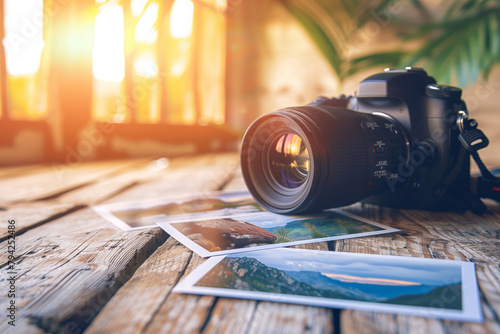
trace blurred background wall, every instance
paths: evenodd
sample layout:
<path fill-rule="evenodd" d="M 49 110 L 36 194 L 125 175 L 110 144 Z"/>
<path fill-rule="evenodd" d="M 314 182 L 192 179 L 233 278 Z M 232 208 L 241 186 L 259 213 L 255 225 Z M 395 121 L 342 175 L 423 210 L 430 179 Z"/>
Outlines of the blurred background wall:
<path fill-rule="evenodd" d="M 88 160 L 136 157 L 155 157 L 237 150 L 242 133 L 256 116 L 287 106 L 307 104 L 317 96 L 353 95 L 361 79 L 386 67 L 422 66 L 441 83 L 461 86 L 473 117 L 477 118 L 492 142 L 483 155 L 487 163 L 496 163 L 500 145 L 500 69 L 500 6 L 498 1 L 362 0 L 343 1 L 339 0 L 110 0 L 2 0 L 0 34 L 3 40 L 0 56 L 1 113 L 0 118 L 0 164 L 55 163 L 76 163 Z"/>
<path fill-rule="evenodd" d="M 259 2 L 239 1 L 229 16 L 228 27 L 229 58 L 228 69 L 229 82 L 228 93 L 228 108 L 235 126 L 245 128 L 256 116 L 288 106 L 307 104 L 320 95 L 331 97 L 339 94 L 354 95 L 358 83 L 368 76 L 381 71 L 386 67 L 399 68 L 409 65 L 421 66 L 440 83 L 461 86 L 464 90 L 463 97 L 467 104 L 472 117 L 476 118 L 490 140 L 490 145 L 481 152 L 487 164 L 500 166 L 500 70 L 499 64 L 500 22 L 499 2 L 493 1 L 329 1 L 268 0 Z M 336 61 L 322 50 L 324 41 L 318 32 L 324 33 L 336 48 L 337 53 L 342 54 L 343 60 Z M 319 28 L 306 22 L 309 17 Z M 340 70 L 335 70 L 333 65 L 338 65 Z M 349 73 L 351 67 L 356 70 Z"/>

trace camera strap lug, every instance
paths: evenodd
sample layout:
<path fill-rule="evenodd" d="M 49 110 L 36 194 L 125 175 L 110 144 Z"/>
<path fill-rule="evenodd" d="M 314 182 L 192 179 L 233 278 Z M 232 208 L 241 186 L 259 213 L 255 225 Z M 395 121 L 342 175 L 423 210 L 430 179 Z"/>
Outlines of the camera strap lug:
<path fill-rule="evenodd" d="M 459 139 L 464 148 L 471 152 L 476 152 L 481 149 L 487 147 L 489 143 L 489 140 L 483 132 L 477 128 L 478 122 L 474 119 L 469 119 L 468 114 L 464 111 L 459 111 L 459 115 L 457 119 L 457 125 L 460 131 Z"/>

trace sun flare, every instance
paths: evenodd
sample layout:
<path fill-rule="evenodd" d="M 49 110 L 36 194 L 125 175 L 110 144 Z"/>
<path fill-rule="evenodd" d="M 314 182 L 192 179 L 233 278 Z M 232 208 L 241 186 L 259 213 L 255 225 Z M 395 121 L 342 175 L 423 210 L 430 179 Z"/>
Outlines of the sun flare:
<path fill-rule="evenodd" d="M 43 0 L 26 0 L 22 1 L 16 0 L 4 0 L 5 20 L 5 37 L 2 42 L 5 48 L 7 72 L 11 75 L 19 76 L 33 74 L 38 72 L 40 65 L 41 57 L 44 44 L 42 32 L 43 24 Z"/>
<path fill-rule="evenodd" d="M 125 66 L 124 51 L 124 19 L 122 5 L 114 4 L 104 6 L 97 15 L 95 21 L 95 31 L 93 57 L 93 73 L 95 78 L 105 81 L 120 82 L 124 79 Z"/>
<path fill-rule="evenodd" d="M 178 39 L 187 38 L 191 36 L 193 27 L 193 21 L 194 5 L 191 0 L 176 0 L 173 4 L 171 11 L 170 18 L 170 32 L 172 37 Z"/>

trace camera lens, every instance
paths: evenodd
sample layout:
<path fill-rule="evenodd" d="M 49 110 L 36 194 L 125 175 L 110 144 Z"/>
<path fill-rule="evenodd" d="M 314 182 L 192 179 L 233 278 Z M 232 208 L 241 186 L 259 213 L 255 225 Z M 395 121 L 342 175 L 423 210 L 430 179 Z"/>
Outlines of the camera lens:
<path fill-rule="evenodd" d="M 310 165 L 310 159 L 307 147 L 301 137 L 296 134 L 289 133 L 279 136 L 276 141 L 276 144 L 271 146 L 268 157 L 269 161 L 268 162 L 272 175 L 276 181 L 284 187 L 289 188 L 296 188 L 303 184 L 307 178 Z"/>
<path fill-rule="evenodd" d="M 403 130 L 395 120 L 385 116 L 358 112 L 339 107 L 321 105 L 287 108 L 261 116 L 249 127 L 242 142 L 241 165 L 243 176 L 248 189 L 259 204 L 273 212 L 291 214 L 310 212 L 352 204 L 368 196 L 386 190 L 388 181 L 398 177 L 398 167 L 407 157 L 407 141 Z"/>

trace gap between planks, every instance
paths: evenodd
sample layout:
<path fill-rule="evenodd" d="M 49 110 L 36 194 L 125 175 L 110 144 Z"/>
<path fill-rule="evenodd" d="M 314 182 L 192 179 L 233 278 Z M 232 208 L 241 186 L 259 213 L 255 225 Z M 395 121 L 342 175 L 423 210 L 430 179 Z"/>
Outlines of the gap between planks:
<path fill-rule="evenodd" d="M 172 237 L 154 253 L 150 256 L 134 275 L 111 299 L 93 321 L 85 333 L 99 333 L 113 331 L 124 333 L 155 333 L 159 332 L 172 333 L 232 333 L 236 332 L 247 333 L 262 332 L 264 323 L 275 329 L 286 330 L 286 333 L 301 333 L 305 330 L 310 333 L 333 333 L 335 315 L 333 310 L 307 306 L 239 299 L 222 298 L 170 293 L 176 283 L 206 260 L 191 252 Z M 241 177 L 241 173 L 237 171 L 235 176 L 225 189 L 237 191 L 246 189 Z M 326 242 L 297 246 L 297 248 L 329 250 L 335 244 Z M 136 301 L 140 301 L 141 308 L 135 307 Z"/>
<path fill-rule="evenodd" d="M 47 331 L 63 331 L 68 329 L 82 331 L 105 304 L 118 288 L 122 286 L 135 271 L 157 247 L 165 241 L 167 235 L 158 228 L 146 231 L 122 232 L 87 209 L 30 230 L 18 237 L 19 250 L 21 254 L 16 261 L 20 273 L 17 282 L 21 298 L 18 302 L 20 315 L 19 324 L 26 328 L 31 328 L 34 332 L 41 328 Z M 191 165 L 202 177 L 189 177 L 165 178 L 164 190 L 176 184 L 175 188 L 184 187 L 184 192 L 196 190 L 208 191 L 217 189 L 224 180 L 215 177 L 209 170 L 218 169 L 226 169 L 228 165 L 234 166 L 235 155 L 213 156 L 202 161 L 202 166 L 197 166 L 193 158 Z M 158 182 L 151 182 L 134 187 L 119 195 L 122 199 L 132 199 L 137 188 L 141 188 L 141 194 L 146 193 L 149 186 L 158 190 Z M 7 302 L 5 298 L 0 300 L 2 306 Z M 0 246 L 6 252 L 5 241 Z M 225 171 L 226 177 L 231 177 L 231 173 Z"/>
<path fill-rule="evenodd" d="M 0 212 L 0 242 L 6 239 L 8 235 L 7 226 L 9 220 L 16 219 L 16 233 L 18 236 L 30 229 L 52 221 L 61 217 L 97 203 L 125 190 L 129 187 L 141 181 L 150 180 L 157 176 L 158 170 L 152 170 L 150 162 L 141 161 L 140 163 L 136 163 L 117 169 L 120 173 L 115 171 L 107 175 L 107 178 L 101 182 L 94 181 L 93 183 L 79 186 L 63 192 L 55 196 L 50 196 L 51 200 L 41 199 L 33 201 L 23 202 L 11 204 L 5 210 Z M 146 176 L 142 175 L 146 172 L 150 172 Z M 118 165 L 122 162 L 116 162 Z"/>
<path fill-rule="evenodd" d="M 189 167 L 188 171 L 195 173 L 196 169 L 202 167 L 214 156 L 208 155 L 206 156 L 173 159 L 169 166 L 166 170 L 157 167 L 156 161 L 142 161 L 119 168 L 99 180 L 85 186 L 63 192 L 56 197 L 52 196 L 50 200 L 39 200 L 21 203 L 10 204 L 6 210 L 0 211 L 0 242 L 6 239 L 8 235 L 7 227 L 8 220 L 16 219 L 16 233 L 20 235 L 30 229 L 66 215 L 88 206 L 98 204 L 109 199 L 119 198 L 121 193 L 127 193 L 128 189 L 137 188 L 144 183 L 150 189 L 153 181 L 162 184 L 169 184 L 168 178 L 179 176 Z M 117 165 L 124 163 L 118 160 Z"/>

